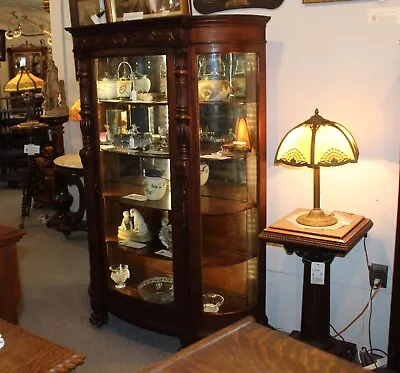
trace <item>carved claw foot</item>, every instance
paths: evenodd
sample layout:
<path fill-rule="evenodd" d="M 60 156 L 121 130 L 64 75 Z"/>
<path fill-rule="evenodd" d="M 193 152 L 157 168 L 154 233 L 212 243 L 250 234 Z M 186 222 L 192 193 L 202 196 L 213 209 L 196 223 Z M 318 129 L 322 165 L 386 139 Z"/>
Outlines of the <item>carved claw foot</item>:
<path fill-rule="evenodd" d="M 100 327 L 108 323 L 108 320 L 109 316 L 107 312 L 95 311 L 93 311 L 89 319 L 90 323 L 95 326 Z"/>

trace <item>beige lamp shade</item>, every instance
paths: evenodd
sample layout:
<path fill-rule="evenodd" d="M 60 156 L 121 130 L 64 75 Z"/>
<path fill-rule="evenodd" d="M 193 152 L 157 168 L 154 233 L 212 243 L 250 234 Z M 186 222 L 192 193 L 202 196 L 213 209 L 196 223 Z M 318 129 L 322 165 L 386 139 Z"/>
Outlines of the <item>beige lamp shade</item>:
<path fill-rule="evenodd" d="M 348 163 L 354 163 L 358 162 L 359 152 L 356 142 L 350 132 L 343 125 L 325 119 L 318 114 L 318 108 L 315 113 L 311 118 L 295 127 L 287 133 L 281 142 L 276 153 L 275 159 L 275 163 L 283 163 L 290 166 L 305 166 L 313 168 L 322 166 L 326 167 L 342 165 Z"/>
<path fill-rule="evenodd" d="M 326 215 L 320 208 L 320 167 L 327 167 L 343 165 L 349 163 L 357 163 L 359 156 L 359 152 L 358 147 L 352 135 L 345 127 L 338 123 L 327 120 L 319 115 L 318 109 L 316 109 L 315 114 L 309 119 L 290 130 L 283 138 L 277 150 L 275 157 L 275 164 L 285 164 L 290 166 L 299 167 L 305 166 L 314 169 L 314 207 L 309 213 L 302 215 L 297 218 L 297 222 L 304 225 L 316 227 L 321 226 L 329 226 L 337 223 L 337 219 L 330 215 Z"/>
<path fill-rule="evenodd" d="M 41 89 L 43 85 L 43 80 L 37 77 L 30 72 L 30 70 L 25 70 L 19 69 L 16 76 L 9 81 L 5 84 L 4 91 L 8 92 L 27 91 L 37 89 Z"/>

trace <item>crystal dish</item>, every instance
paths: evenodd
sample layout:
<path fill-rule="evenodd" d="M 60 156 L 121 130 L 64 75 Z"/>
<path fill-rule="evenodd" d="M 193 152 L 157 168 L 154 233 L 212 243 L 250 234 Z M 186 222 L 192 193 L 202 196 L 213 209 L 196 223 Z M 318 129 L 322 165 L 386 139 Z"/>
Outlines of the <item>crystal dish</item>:
<path fill-rule="evenodd" d="M 224 297 L 219 294 L 213 293 L 205 293 L 207 294 L 203 294 L 203 311 L 206 313 L 217 313 L 222 305 L 224 301 Z"/>
<path fill-rule="evenodd" d="M 162 304 L 165 303 L 169 303 L 174 300 L 173 285 L 173 277 L 152 277 L 140 283 L 138 287 L 138 291 L 141 297 L 145 300 L 149 302 Z"/>

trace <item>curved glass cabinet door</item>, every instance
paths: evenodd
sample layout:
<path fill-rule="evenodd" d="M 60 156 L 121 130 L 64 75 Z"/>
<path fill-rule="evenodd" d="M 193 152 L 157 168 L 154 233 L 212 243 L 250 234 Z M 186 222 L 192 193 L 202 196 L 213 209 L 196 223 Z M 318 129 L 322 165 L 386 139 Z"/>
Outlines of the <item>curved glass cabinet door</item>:
<path fill-rule="evenodd" d="M 257 271 L 258 235 L 259 228 L 257 191 L 258 179 L 257 161 L 258 153 L 257 76 L 258 56 L 254 53 L 212 53 L 197 55 L 198 75 L 198 93 L 200 140 L 200 182 L 202 225 L 202 247 L 203 265 L 202 272 L 203 294 L 203 311 L 208 314 L 239 312 L 257 304 L 257 291 L 258 275 Z"/>
<path fill-rule="evenodd" d="M 98 127 L 100 154 L 101 189 L 103 198 L 104 226 L 107 256 L 107 276 L 109 289 L 148 302 L 162 304 L 167 306 L 172 305 L 174 300 L 172 260 L 173 256 L 172 237 L 169 142 L 168 137 L 169 129 L 166 78 L 166 55 L 155 55 L 153 56 L 131 56 L 96 59 L 97 73 Z M 123 284 L 118 283 L 121 277 L 125 280 Z"/>

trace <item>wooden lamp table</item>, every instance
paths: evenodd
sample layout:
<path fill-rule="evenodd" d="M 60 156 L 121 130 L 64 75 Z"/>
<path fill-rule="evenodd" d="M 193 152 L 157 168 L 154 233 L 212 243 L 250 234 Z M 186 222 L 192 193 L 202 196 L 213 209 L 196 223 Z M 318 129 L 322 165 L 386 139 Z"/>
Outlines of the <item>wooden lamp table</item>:
<path fill-rule="evenodd" d="M 85 208 L 84 185 L 81 180 L 83 176 L 83 166 L 79 154 L 70 154 L 57 157 L 54 161 L 54 168 L 56 193 L 54 201 L 56 212 L 55 216 L 46 223 L 49 228 L 54 228 L 68 236 L 74 231 L 86 231 L 87 229 L 86 221 L 83 220 L 85 212 Z M 79 206 L 77 212 L 72 212 L 70 208 L 73 202 L 73 197 L 69 192 L 68 187 L 73 185 L 77 187 L 79 194 Z"/>
<path fill-rule="evenodd" d="M 42 373 L 46 372 L 59 373 L 64 373 L 69 372 L 85 362 L 85 356 L 34 334 L 16 325 L 11 324 L 1 319 L 0 320 L 0 331 L 4 345 L 0 350 L 0 372 L 9 373 Z"/>
<path fill-rule="evenodd" d="M 214 373 L 228 372 L 237 373 L 283 372 L 288 373 L 336 373 L 340 372 L 353 373 L 362 373 L 364 370 L 356 365 L 289 337 L 282 333 L 256 323 L 252 317 L 247 317 L 211 335 L 181 350 L 162 361 L 144 369 L 140 373 L 197 373 L 201 372 Z"/>
<path fill-rule="evenodd" d="M 338 340 L 330 336 L 330 265 L 336 256 L 345 257 L 350 251 L 367 233 L 373 225 L 372 221 L 362 216 L 346 213 L 334 212 L 340 222 L 331 228 L 322 228 L 308 227 L 297 224 L 295 218 L 308 210 L 302 209 L 296 209 L 295 211 L 264 229 L 259 236 L 268 243 L 283 244 L 286 253 L 290 255 L 294 253 L 302 258 L 304 267 L 301 324 L 301 330 L 292 332 L 292 336 L 314 346 L 349 360 L 353 359 L 355 354 L 354 347 L 351 343 Z"/>

